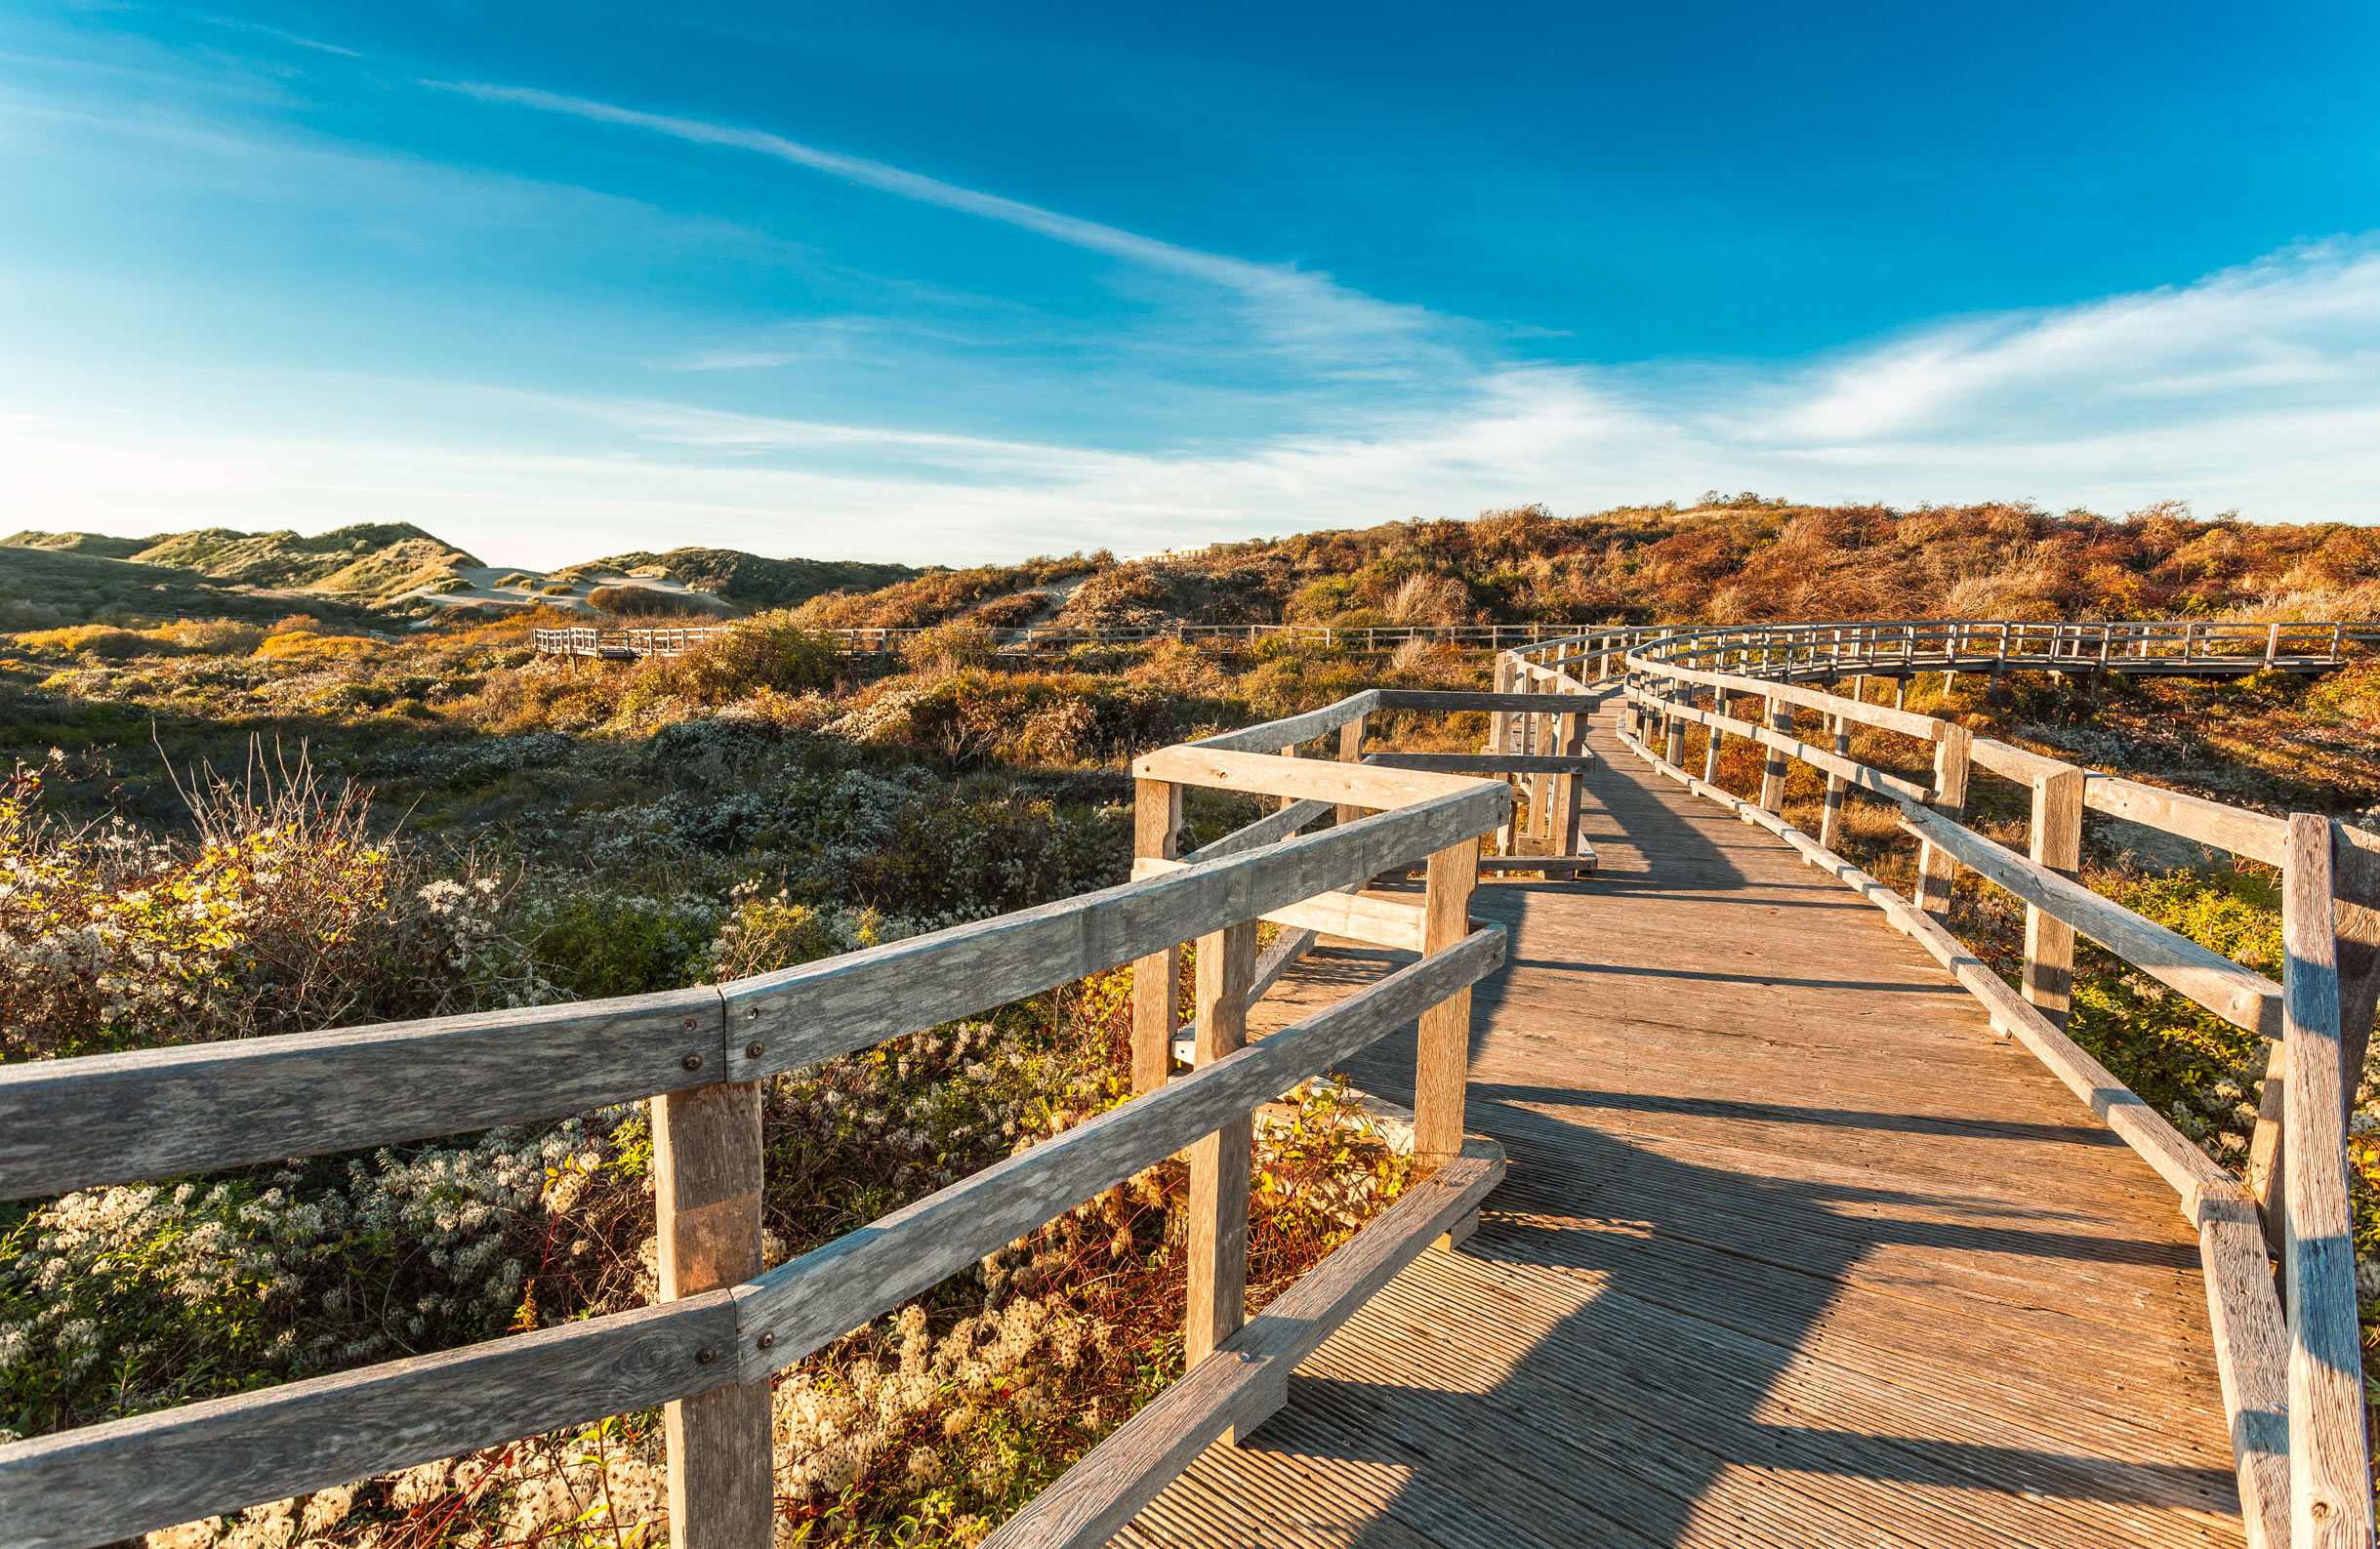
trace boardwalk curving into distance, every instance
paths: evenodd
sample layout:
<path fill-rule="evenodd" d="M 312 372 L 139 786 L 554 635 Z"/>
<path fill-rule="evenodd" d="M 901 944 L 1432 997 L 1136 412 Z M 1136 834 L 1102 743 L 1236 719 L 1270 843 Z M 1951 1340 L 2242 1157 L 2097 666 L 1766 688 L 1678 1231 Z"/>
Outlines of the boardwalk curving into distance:
<path fill-rule="evenodd" d="M 1406 1549 L 1580 1545 L 2234 1545 L 2243 1534 L 2195 1238 L 2164 1183 L 2021 1047 L 1996 1038 L 1981 1005 L 1875 910 L 1773 838 L 1654 773 L 1611 737 L 1607 703 L 1596 714 L 1584 815 L 1601 872 L 1592 881 L 1483 887 L 1473 911 L 1511 929 L 1508 964 L 1476 993 L 1468 1128 L 1500 1141 L 1511 1162 L 1475 1234 L 1453 1253 L 1424 1253 L 1296 1369 L 1286 1406 L 1237 1447 L 1218 1443 L 1117 1537 L 1127 1545 L 1382 1545 Z M 1328 939 L 1261 1007 L 1257 1029 L 1286 1025 L 1410 957 Z M 1370 1091 L 1411 1101 L 1412 1032 L 1376 1044 L 1348 1067 Z"/>

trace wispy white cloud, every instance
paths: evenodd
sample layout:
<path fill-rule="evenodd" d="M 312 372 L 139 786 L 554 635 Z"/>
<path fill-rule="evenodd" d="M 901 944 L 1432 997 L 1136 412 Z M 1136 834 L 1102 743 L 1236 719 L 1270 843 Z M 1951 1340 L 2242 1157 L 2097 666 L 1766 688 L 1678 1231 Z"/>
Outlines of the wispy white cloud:
<path fill-rule="evenodd" d="M 473 98 L 653 132 L 685 142 L 756 152 L 905 198 L 1004 224 L 1141 267 L 1220 288 L 1238 298 L 1274 337 L 1317 348 L 1344 349 L 1357 343 L 1409 346 L 1443 320 L 1422 306 L 1386 302 L 1337 284 L 1327 272 L 1201 251 L 864 158 L 817 147 L 766 131 L 655 113 L 537 89 L 473 82 L 429 80 L 422 84 Z"/>
<path fill-rule="evenodd" d="M 643 400 L 518 394 L 521 423 L 581 427 L 577 450 L 286 438 L 37 416 L 0 419 L 0 464 L 13 471 L 0 521 L 137 532 L 198 523 L 319 527 L 335 520 L 412 519 L 497 559 L 556 563 L 617 549 L 699 540 L 781 553 L 964 561 L 1086 545 L 1136 549 L 1546 501 L 1569 511 L 1742 487 L 1816 500 L 1957 501 L 1999 498 L 2119 511 L 2171 496 L 2266 519 L 2371 519 L 2380 479 L 2380 364 L 2373 253 L 2346 244 L 2283 256 L 2186 287 L 2007 319 L 1965 320 L 1805 367 L 1611 371 L 1528 364 L 1482 367 L 1438 406 L 1380 417 L 1349 434 L 1278 436 L 1198 455 L 1170 455 L 884 426 L 805 421 Z M 492 405 L 483 391 L 456 399 L 485 418 Z"/>
<path fill-rule="evenodd" d="M 302 48 L 358 60 L 368 58 L 364 54 L 349 48 L 302 36 L 279 28 L 251 20 L 206 16 L 205 20 L 217 26 L 272 37 Z"/>
<path fill-rule="evenodd" d="M 1926 436 L 2059 438 L 2081 431 L 2121 431 L 2150 422 L 2223 421 L 2297 403 L 2316 410 L 2336 399 L 2380 400 L 2380 245 L 2336 241 L 2289 251 L 2182 286 L 2118 296 L 2079 306 L 1937 325 L 1780 385 L 1791 406 L 1771 413 L 1771 433 L 1788 440 L 1869 445 Z"/>

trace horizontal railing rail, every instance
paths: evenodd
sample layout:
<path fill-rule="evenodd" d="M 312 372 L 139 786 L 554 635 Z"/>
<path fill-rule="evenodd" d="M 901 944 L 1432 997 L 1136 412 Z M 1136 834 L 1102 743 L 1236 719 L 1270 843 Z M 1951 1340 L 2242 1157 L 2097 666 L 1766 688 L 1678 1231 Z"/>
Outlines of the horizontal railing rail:
<path fill-rule="evenodd" d="M 2380 838 L 2309 814 L 2278 818 L 2140 784 L 1974 735 L 1959 723 L 1812 687 L 1876 672 L 1877 656 L 1942 673 L 2031 657 L 2085 670 L 2115 662 L 2222 661 L 2247 672 L 2336 661 L 2376 637 L 2368 625 L 2257 626 L 2254 638 L 2204 625 L 1978 625 L 1948 623 L 1682 631 L 1624 653 L 1621 740 L 1664 774 L 1784 838 L 1811 862 L 1866 895 L 1985 1002 L 1994 1026 L 2027 1045 L 2173 1186 L 2197 1232 L 2249 1541 L 2259 1546 L 2369 1543 L 2372 1518 L 2346 1185 L 2345 1118 L 2359 1079 L 2380 995 Z M 2234 1178 L 2064 1035 L 2077 931 L 2201 1006 L 2270 1040 L 2269 1076 L 2244 1180 Z M 2277 983 L 2095 892 L 2076 879 L 2086 806 L 2282 868 L 2287 964 Z M 1947 930 L 1951 884 L 1961 865 L 2023 901 L 2028 917 L 2021 990 L 2013 990 Z M 1834 852 L 1838 812 L 1854 788 L 1900 806 L 1902 828 L 1920 841 L 1917 884 L 1905 900 Z M 2030 853 L 2021 854 L 1965 826 L 1971 767 L 2031 788 Z M 1850 726 L 1910 738 L 1935 765 L 1930 786 L 1850 757 Z M 1799 761 L 1828 776 L 1821 833 L 1815 840 L 1782 816 L 1787 761 Z M 1763 748 L 1767 757 L 1757 799 L 1739 798 L 1716 786 L 1720 748 L 1731 734 Z M 1829 748 L 1794 736 L 1796 712 L 1819 711 Z M 1686 727 L 1707 731 L 1701 777 L 1684 767 Z M 2287 1314 L 2276 1294 L 2269 1255 L 2281 1256 Z M 1742 700 L 1764 707 L 1760 720 L 1729 713 Z"/>
<path fill-rule="evenodd" d="M 1252 1111 L 1402 1026 L 1422 1024 L 1414 1128 L 1437 1211 L 1471 1209 L 1501 1174 L 1500 1159 L 1462 1159 L 1470 988 L 1502 960 L 1502 929 L 1468 918 L 1479 839 L 1508 821 L 1511 795 L 1500 782 L 1363 763 L 1363 719 L 1377 698 L 1364 694 L 1325 711 L 1145 757 L 1136 772 L 1171 845 L 1186 785 L 1282 797 L 1286 807 L 1186 858 L 1144 856 L 1132 881 L 1051 904 L 745 980 L 621 999 L 0 1067 L 0 1198 L 17 1198 L 373 1146 L 652 1099 L 663 1300 L 645 1308 L 0 1446 L 0 1543 L 72 1549 L 653 1406 L 669 1406 L 673 1529 L 680 1544 L 759 1549 L 772 1541 L 767 1387 L 771 1374 L 1169 1156 L 1189 1150 L 1192 1182 L 1190 1377 L 1161 1411 L 1204 1437 L 1261 1418 L 1245 1383 L 1219 1381 L 1212 1352 L 1278 1373 L 1334 1325 L 1242 1329 Z M 1131 962 L 1168 969 L 1157 991 L 1169 1013 L 1152 1079 L 1136 1019 L 1133 1099 L 770 1271 L 759 1265 L 759 1081 Z M 1245 1041 L 1247 1006 L 1287 964 L 1255 962 L 1255 920 L 1292 919 L 1283 942 L 1339 929 L 1413 951 L 1417 960 L 1252 1045 Z M 1342 1319 L 1381 1266 L 1400 1266 L 1433 1240 L 1411 1210 L 1375 1223 L 1326 1260 L 1307 1298 Z M 1190 939 L 1202 944 L 1193 1071 L 1170 1073 L 1173 955 Z M 1116 1476 L 1112 1448 L 1065 1498 L 1120 1500 L 1163 1486 L 1163 1468 Z M 1360 896 L 1371 878 L 1422 865 L 1430 877 L 1420 906 Z M 1345 762 L 1279 756 L 1337 728 Z M 1334 827 L 1295 832 L 1335 811 Z"/>

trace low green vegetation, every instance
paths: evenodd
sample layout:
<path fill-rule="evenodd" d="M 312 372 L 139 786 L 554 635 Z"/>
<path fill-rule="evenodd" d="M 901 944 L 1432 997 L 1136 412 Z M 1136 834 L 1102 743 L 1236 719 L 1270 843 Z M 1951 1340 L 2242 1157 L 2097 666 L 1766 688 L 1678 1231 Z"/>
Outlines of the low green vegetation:
<path fill-rule="evenodd" d="M 1476 664 L 1421 650 L 1376 664 L 1332 655 L 1213 656 L 1173 643 L 1084 656 L 1055 671 L 1005 671 L 966 626 L 920 641 L 905 671 L 866 679 L 819 636 L 773 613 L 683 656 L 629 666 L 537 658 L 516 627 L 430 631 L 391 640 L 305 619 L 31 631 L 0 645 L 11 782 L 0 795 L 0 852 L 15 884 L 0 900 L 0 1055 L 28 1060 L 623 994 L 740 977 L 1102 886 L 1128 875 L 1130 755 L 1203 729 L 1320 704 L 1381 673 L 1415 684 L 1476 682 Z M 0 1206 L 0 1428 L 28 1435 L 636 1306 L 657 1293 L 646 1118 L 638 1104 L 559 1121 Z M 775 1404 L 784 1532 L 799 1542 L 971 1543 L 1179 1372 L 1186 1176 L 1166 1163 L 789 1371 Z M 1128 967 L 774 1081 L 766 1101 L 768 1262 L 780 1262 L 1103 1110 L 1128 1092 Z M 658 1415 L 645 1413 L 156 1535 L 159 1546 L 650 1540 L 663 1530 Z M 1252 1299 L 1260 1306 L 1402 1188 L 1409 1170 L 1329 1081 L 1266 1116 L 1252 1226 Z M 1256 815 L 1254 802 L 1213 795 L 1193 802 L 1191 826 L 1209 838 Z"/>
<path fill-rule="evenodd" d="M 2373 613 L 2368 545 L 2154 511 L 2121 523 L 1996 507 L 1901 513 L 1795 508 L 1751 499 L 1567 520 L 1535 510 L 1226 548 L 1155 565 L 1092 555 L 889 576 L 754 570 L 729 550 L 620 555 L 580 570 L 699 585 L 752 616 L 678 657 L 627 664 L 539 656 L 529 630 L 586 618 L 554 610 L 418 628 L 310 589 L 384 550 L 313 550 L 283 591 L 153 562 L 249 566 L 274 551 L 232 534 L 121 545 L 21 534 L 0 549 L 0 588 L 29 565 L 114 567 L 87 604 L 1 598 L 0 789 L 0 1058 L 27 1060 L 622 994 L 733 979 L 1107 885 L 1128 875 L 1132 756 L 1208 731 L 1310 710 L 1367 686 L 1480 687 L 1485 659 L 1411 643 L 1388 655 L 1308 644 L 1085 646 L 1031 666 L 995 652 L 991 631 L 1014 623 L 1578 621 L 1765 612 Z M 636 1104 L 562 1121 L 0 1206 L 0 1428 L 26 1435 L 636 1306 L 656 1293 L 647 1120 Z M 789 1371 L 774 1406 L 784 1533 L 791 1542 L 969 1544 L 1178 1372 L 1183 1178 L 1160 1166 Z M 1126 1092 L 1127 968 L 774 1081 L 766 1096 L 768 1258 L 778 1263 L 1107 1108 Z M 2380 800 L 2380 678 L 2361 667 L 2309 685 L 2280 677 L 2079 689 L 2037 676 L 1920 683 L 1913 703 L 2025 746 L 2239 803 L 2364 815 Z M 640 1414 L 155 1535 L 159 1549 L 656 1541 L 664 1532 L 657 1415 Z M 2088 950 L 2078 975 L 2074 1036 L 2222 1161 L 2237 1164 L 2262 1074 L 2251 1039 Z M 1252 1227 L 1252 1296 L 1272 1295 L 1404 1186 L 1406 1169 L 1326 1081 L 1266 1117 Z M 2265 973 L 2278 923 L 2269 875 L 2094 821 L 2087 881 Z M 1963 877 L 1952 923 L 1995 966 L 2017 960 L 2022 912 Z M 1853 799 L 1844 848 L 1881 877 L 1907 885 L 1911 850 L 1885 809 Z M 2358 1119 L 2366 1306 L 2380 1296 L 2380 1149 Z M 1375 734 L 1415 750 L 1477 746 L 1482 718 L 1385 715 Z M 822 629 L 923 629 L 864 671 Z M 1203 839 L 1253 818 L 1254 802 L 1200 793 L 1188 820 Z M 2021 840 L 2021 796 L 1978 779 L 1976 823 Z M 1922 776 L 1920 750 L 1862 732 L 1860 756 Z M 1814 830 L 1822 786 L 1797 769 L 1786 810 Z M 1748 748 L 1722 761 L 1732 790 L 1757 786 Z"/>

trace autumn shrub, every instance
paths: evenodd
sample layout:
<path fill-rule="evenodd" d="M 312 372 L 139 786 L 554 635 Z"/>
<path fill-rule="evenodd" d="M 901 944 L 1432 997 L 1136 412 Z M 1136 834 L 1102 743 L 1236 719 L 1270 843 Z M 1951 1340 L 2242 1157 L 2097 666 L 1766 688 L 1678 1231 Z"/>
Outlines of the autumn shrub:
<path fill-rule="evenodd" d="M 911 673 L 946 676 L 967 669 L 981 670 L 990 667 L 997 646 L 991 628 L 971 619 L 938 624 L 903 640 L 899 651 Z"/>
<path fill-rule="evenodd" d="M 241 781 L 201 777 L 187 789 L 195 840 L 161 840 L 121 821 L 75 830 L 45 820 L 38 810 L 42 773 L 21 767 L 0 789 L 0 858 L 10 885 L 0 891 L 0 1055 L 15 1059 L 306 1030 L 359 1021 L 430 1015 L 540 998 L 544 987 L 496 921 L 504 884 L 468 855 L 456 858 L 459 875 L 435 876 L 424 857 L 391 844 L 363 787 L 320 781 L 303 758 L 290 767 L 256 754 Z"/>
<path fill-rule="evenodd" d="M 221 656 L 238 656 L 252 653 L 265 639 L 265 629 L 252 623 L 227 619 L 180 621 L 156 632 L 191 653 Z"/>
<path fill-rule="evenodd" d="M 176 643 L 157 634 L 107 625 L 83 625 L 19 633 L 14 641 L 20 649 L 53 655 L 76 655 L 85 653 L 103 658 L 118 659 L 149 655 L 175 655 Z"/>
<path fill-rule="evenodd" d="M 762 689 L 794 694 L 826 687 L 834 683 L 841 666 L 840 645 L 831 637 L 800 627 L 786 609 L 743 620 L 675 658 L 651 658 L 639 669 L 632 699 L 648 700 L 669 694 L 704 706 L 724 705 Z"/>
<path fill-rule="evenodd" d="M 702 596 L 650 586 L 620 584 L 595 587 L 586 599 L 592 607 L 613 615 L 635 617 L 659 616 L 695 616 L 718 618 L 721 610 L 716 603 Z"/>
<path fill-rule="evenodd" d="M 269 633 L 256 648 L 254 654 L 264 660 L 299 666 L 322 666 L 372 653 L 377 643 L 365 636 L 323 633 L 308 629 Z"/>

